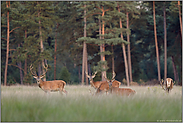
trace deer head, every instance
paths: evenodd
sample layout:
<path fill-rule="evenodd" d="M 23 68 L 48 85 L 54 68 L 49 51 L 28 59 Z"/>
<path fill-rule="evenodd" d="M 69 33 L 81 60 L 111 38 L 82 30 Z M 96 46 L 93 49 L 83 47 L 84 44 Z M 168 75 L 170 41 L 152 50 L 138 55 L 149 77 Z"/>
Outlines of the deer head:
<path fill-rule="evenodd" d="M 39 76 L 37 75 L 35 71 L 33 71 L 33 67 L 31 63 L 30 67 L 30 71 L 34 78 L 36 79 L 38 84 L 43 80 L 40 80 L 44 77 L 48 69 L 48 65 L 46 63 L 46 66 L 43 66 L 45 70 L 45 72 L 43 72 L 43 74 Z"/>
<path fill-rule="evenodd" d="M 109 84 L 109 87 L 111 87 L 113 82 L 115 79 L 114 79 L 116 75 L 114 71 L 113 70 L 112 76 L 113 74 L 112 79 L 109 80 L 108 78 L 103 75 L 106 80 Z"/>

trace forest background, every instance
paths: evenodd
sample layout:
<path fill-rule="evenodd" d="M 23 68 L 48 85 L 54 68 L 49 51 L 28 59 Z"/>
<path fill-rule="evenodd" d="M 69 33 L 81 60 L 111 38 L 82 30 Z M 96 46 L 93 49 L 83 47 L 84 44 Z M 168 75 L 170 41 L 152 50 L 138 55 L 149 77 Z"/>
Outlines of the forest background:
<path fill-rule="evenodd" d="M 103 73 L 110 77 L 113 70 L 116 74 L 115 79 L 124 83 L 124 79 L 129 82 L 145 83 L 154 79 L 159 80 L 168 77 L 173 78 L 177 84 L 182 84 L 182 74 L 182 2 L 180 1 L 154 2 L 150 1 L 71 1 L 11 1 L 1 1 L 1 84 L 8 85 L 17 83 L 22 84 L 31 84 L 36 82 L 29 71 L 29 67 L 32 63 L 39 76 L 43 71 L 41 66 L 47 63 L 49 67 L 45 80 L 49 80 L 60 79 L 64 80 L 69 84 L 88 84 L 88 80 L 85 76 L 85 71 L 91 74 L 98 70 L 98 73 L 94 80 L 99 80 L 103 79 Z M 155 11 L 153 13 L 153 7 Z M 159 68 L 158 66 L 159 59 Z"/>

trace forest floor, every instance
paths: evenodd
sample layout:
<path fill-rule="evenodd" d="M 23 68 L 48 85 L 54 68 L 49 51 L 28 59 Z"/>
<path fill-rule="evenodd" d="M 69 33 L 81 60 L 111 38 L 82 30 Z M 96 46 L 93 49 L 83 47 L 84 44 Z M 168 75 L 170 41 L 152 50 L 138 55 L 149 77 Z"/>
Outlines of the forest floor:
<path fill-rule="evenodd" d="M 66 85 L 65 89 L 66 89 L 68 93 L 67 95 L 63 94 L 62 96 L 59 92 L 52 92 L 47 94 L 43 91 L 37 86 L 1 86 L 1 122 L 182 122 L 182 86 L 175 86 L 169 94 L 163 90 L 160 86 L 131 86 L 129 87 L 137 92 L 134 96 L 119 96 L 111 94 L 92 95 L 96 90 L 90 86 L 72 85 Z M 91 94 L 89 91 L 90 88 Z"/>

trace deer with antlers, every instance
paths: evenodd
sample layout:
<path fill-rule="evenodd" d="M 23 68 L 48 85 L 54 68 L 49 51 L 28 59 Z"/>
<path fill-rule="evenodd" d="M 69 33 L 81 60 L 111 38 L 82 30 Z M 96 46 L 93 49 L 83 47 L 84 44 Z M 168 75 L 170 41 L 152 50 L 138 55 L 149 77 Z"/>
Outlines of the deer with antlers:
<path fill-rule="evenodd" d="M 96 75 L 97 74 L 97 70 L 94 74 L 95 75 L 90 75 L 92 76 L 88 75 L 88 72 L 85 72 L 87 77 L 88 77 L 91 85 L 93 87 L 96 89 L 98 88 L 103 81 L 98 81 L 94 82 L 93 79 Z"/>
<path fill-rule="evenodd" d="M 37 81 L 38 86 L 44 91 L 47 93 L 47 92 L 58 91 L 62 94 L 63 91 L 66 95 L 67 93 L 67 92 L 64 88 L 64 87 L 66 84 L 66 82 L 62 80 L 45 81 L 42 81 L 42 79 L 45 75 L 48 69 L 48 65 L 46 63 L 46 66 L 43 66 L 46 71 L 45 72 L 44 71 L 42 75 L 38 76 L 37 76 L 35 71 L 33 71 L 33 67 L 31 63 L 30 70 L 30 71 L 33 76 Z"/>
<path fill-rule="evenodd" d="M 129 88 L 125 88 L 113 87 L 113 85 L 112 85 L 115 80 L 116 79 L 114 79 L 116 75 L 114 71 L 113 72 L 113 76 L 111 80 L 110 80 L 105 77 L 106 81 L 107 79 L 107 85 L 106 83 L 102 83 L 98 89 L 97 88 L 97 93 L 104 91 L 106 91 L 107 94 L 108 90 L 111 94 L 112 93 L 119 95 L 128 95 L 126 96 L 132 95 L 136 93 L 135 91 Z"/>
<path fill-rule="evenodd" d="M 91 76 L 87 74 L 89 73 L 85 72 L 87 77 L 89 78 L 91 86 L 95 88 L 96 89 L 97 89 L 97 92 L 95 93 L 99 93 L 101 91 L 105 91 L 107 93 L 108 88 L 109 90 L 109 86 L 107 82 L 108 81 L 98 81 L 94 82 L 93 79 L 97 73 L 97 70 L 94 74 L 94 75 Z M 119 87 L 121 84 L 121 82 L 115 80 L 112 84 L 113 87 Z M 99 88 L 100 86 L 100 89 L 97 88 Z M 102 87 L 101 85 L 102 83 Z"/>
<path fill-rule="evenodd" d="M 166 78 L 165 81 L 162 79 L 162 81 L 160 83 L 163 89 L 169 93 L 172 89 L 175 82 L 172 81 L 174 80 L 170 78 Z M 164 86 L 163 85 L 164 82 Z M 165 88 L 163 87 L 165 86 Z"/>

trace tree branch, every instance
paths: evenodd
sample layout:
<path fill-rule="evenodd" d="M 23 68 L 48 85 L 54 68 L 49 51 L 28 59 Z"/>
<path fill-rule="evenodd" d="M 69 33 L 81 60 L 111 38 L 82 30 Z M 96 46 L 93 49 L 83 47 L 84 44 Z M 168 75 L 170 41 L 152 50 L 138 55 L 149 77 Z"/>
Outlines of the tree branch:
<path fill-rule="evenodd" d="M 3 39 L 7 41 L 7 39 L 2 37 L 0 38 Z"/>
<path fill-rule="evenodd" d="M 15 30 L 16 29 L 21 27 L 17 27 L 13 29 L 9 32 L 9 34 Z"/>
<path fill-rule="evenodd" d="M 12 64 L 8 64 L 8 65 L 17 67 L 21 70 L 23 71 L 25 70 L 16 65 Z"/>

